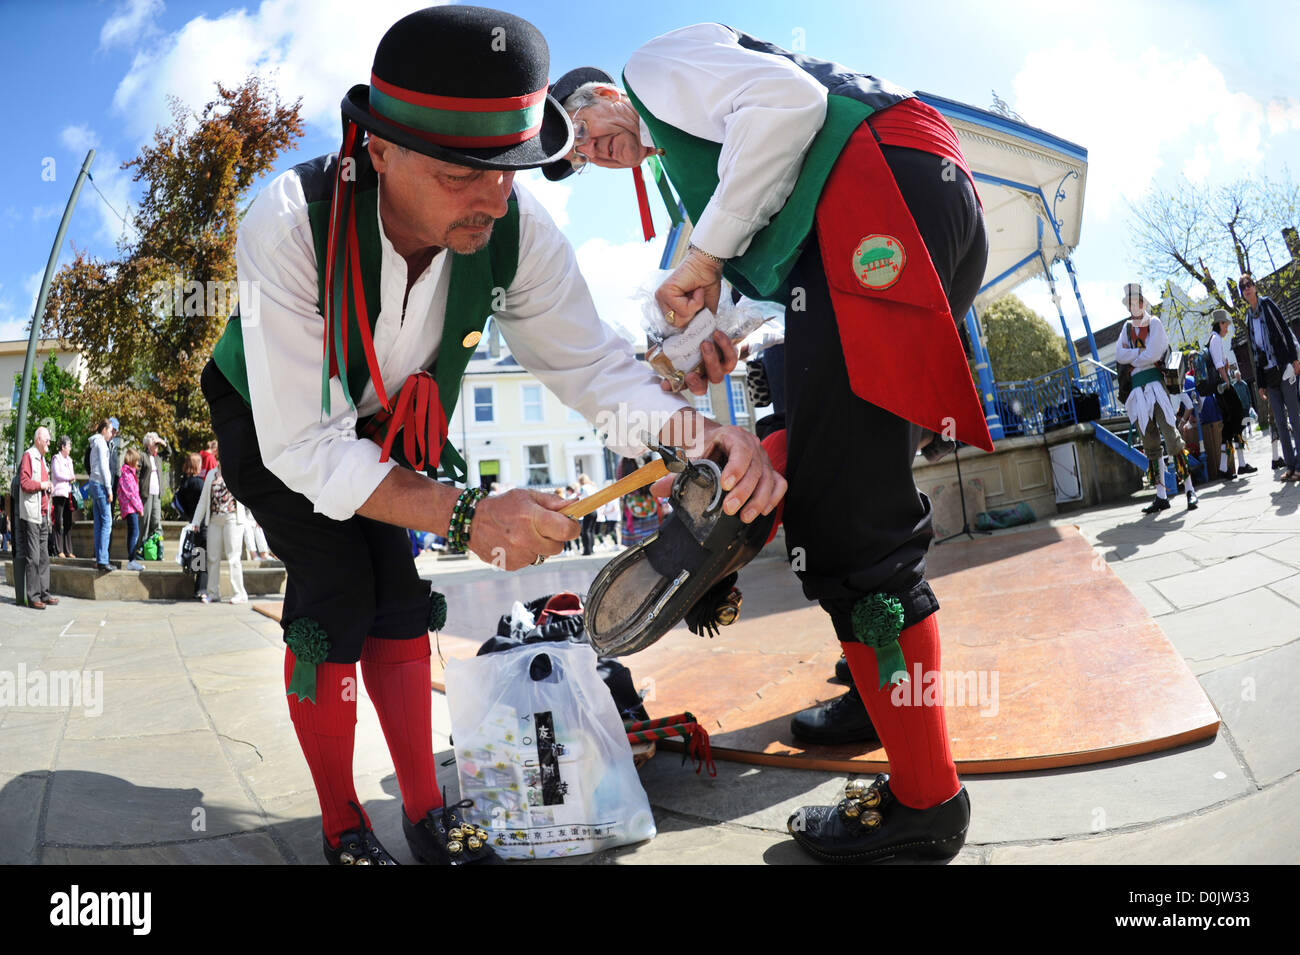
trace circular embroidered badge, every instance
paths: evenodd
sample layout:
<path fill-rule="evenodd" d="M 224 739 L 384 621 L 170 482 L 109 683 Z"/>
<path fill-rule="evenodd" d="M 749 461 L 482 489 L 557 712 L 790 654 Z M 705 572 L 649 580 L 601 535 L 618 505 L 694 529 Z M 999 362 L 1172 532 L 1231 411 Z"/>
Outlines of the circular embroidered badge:
<path fill-rule="evenodd" d="M 906 263 L 906 255 L 902 243 L 894 237 L 881 234 L 864 236 L 853 253 L 852 268 L 860 284 L 869 289 L 880 290 L 888 288 L 897 282 Z"/>

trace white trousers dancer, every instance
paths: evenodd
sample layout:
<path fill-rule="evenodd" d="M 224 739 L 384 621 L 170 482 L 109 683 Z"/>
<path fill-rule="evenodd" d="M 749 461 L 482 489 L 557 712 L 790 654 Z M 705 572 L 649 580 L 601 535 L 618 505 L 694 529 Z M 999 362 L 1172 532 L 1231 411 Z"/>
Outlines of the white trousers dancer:
<path fill-rule="evenodd" d="M 220 562 L 222 554 L 229 565 L 229 571 L 232 588 L 232 602 L 242 603 L 248 599 L 243 583 L 241 557 L 244 529 L 237 521 L 236 513 L 212 515 L 208 526 L 207 547 L 208 573 L 208 595 L 213 602 L 220 600 Z"/>

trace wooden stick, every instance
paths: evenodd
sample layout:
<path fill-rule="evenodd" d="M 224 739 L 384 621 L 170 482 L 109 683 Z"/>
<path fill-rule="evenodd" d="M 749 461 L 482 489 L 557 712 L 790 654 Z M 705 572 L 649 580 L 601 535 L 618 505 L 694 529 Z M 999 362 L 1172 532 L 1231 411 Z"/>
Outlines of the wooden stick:
<path fill-rule="evenodd" d="M 576 519 L 593 512 L 606 503 L 650 484 L 670 473 L 663 459 L 656 459 L 613 484 L 587 497 L 573 502 L 559 512 Z"/>

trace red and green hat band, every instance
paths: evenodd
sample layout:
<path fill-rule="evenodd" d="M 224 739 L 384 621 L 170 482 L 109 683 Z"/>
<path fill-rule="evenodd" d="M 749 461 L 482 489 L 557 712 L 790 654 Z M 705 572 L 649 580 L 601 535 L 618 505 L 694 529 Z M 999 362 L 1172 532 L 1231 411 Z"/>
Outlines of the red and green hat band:
<path fill-rule="evenodd" d="M 452 97 L 413 92 L 385 82 L 372 74 L 369 92 L 369 107 L 372 114 L 429 142 L 447 147 L 482 148 L 518 144 L 535 136 L 541 130 L 546 98 L 546 87 L 518 97 L 486 98 Z"/>

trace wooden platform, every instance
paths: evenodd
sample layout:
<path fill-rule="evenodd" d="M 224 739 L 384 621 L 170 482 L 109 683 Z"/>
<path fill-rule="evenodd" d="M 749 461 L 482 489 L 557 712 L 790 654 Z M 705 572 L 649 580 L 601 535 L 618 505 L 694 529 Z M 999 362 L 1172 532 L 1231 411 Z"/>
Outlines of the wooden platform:
<path fill-rule="evenodd" d="M 960 773 L 969 774 L 1052 769 L 1156 752 L 1215 736 L 1219 716 L 1179 654 L 1125 586 L 1073 527 L 1037 529 L 953 542 L 931 549 L 928 575 L 939 598 L 947 724 Z M 846 691 L 831 679 L 840 652 L 824 612 L 804 599 L 796 579 L 781 560 L 760 560 L 743 570 L 740 584 L 745 595 L 741 620 L 713 640 L 697 638 L 680 625 L 656 645 L 623 661 L 631 668 L 637 686 L 646 690 L 650 715 L 692 711 L 711 734 L 715 756 L 736 761 L 846 772 L 885 770 L 884 750 L 859 746 L 803 747 L 789 735 L 791 714 Z M 505 576 L 445 588 L 453 620 L 439 640 L 444 657 L 470 657 L 491 632 L 490 624 L 518 595 L 518 583 Z M 566 586 L 559 568 L 551 585 L 526 596 L 535 596 Z M 441 689 L 441 666 L 434 655 L 435 688 Z M 455 626 L 464 607 L 463 630 Z"/>

